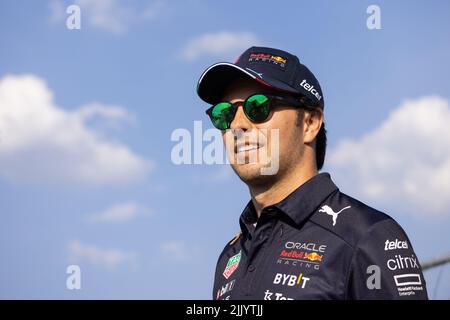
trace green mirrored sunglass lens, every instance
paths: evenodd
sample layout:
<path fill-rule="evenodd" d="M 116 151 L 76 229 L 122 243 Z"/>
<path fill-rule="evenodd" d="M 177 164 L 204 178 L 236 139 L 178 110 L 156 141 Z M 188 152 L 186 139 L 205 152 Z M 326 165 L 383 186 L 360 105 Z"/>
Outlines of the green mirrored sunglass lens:
<path fill-rule="evenodd" d="M 232 120 L 233 116 L 233 108 L 231 104 L 227 102 L 223 102 L 214 106 L 211 113 L 211 118 L 213 123 L 215 127 L 222 130 L 227 129 L 228 129 Z"/>
<path fill-rule="evenodd" d="M 247 115 L 252 121 L 257 122 L 262 122 L 267 119 L 270 111 L 269 104 L 269 99 L 266 95 L 258 94 L 253 96 L 248 99 L 245 105 L 245 111 Z"/>

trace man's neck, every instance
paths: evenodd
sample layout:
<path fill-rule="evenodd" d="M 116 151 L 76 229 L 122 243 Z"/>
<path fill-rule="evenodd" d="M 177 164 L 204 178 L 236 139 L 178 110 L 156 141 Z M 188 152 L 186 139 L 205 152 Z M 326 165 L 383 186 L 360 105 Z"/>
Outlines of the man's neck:
<path fill-rule="evenodd" d="M 273 204 L 280 202 L 300 186 L 313 177 L 318 174 L 317 168 L 308 166 L 306 167 L 301 167 L 293 172 L 291 170 L 285 177 L 281 178 L 274 183 L 266 186 L 249 187 L 252 201 L 257 213 L 259 219 L 262 209 Z"/>

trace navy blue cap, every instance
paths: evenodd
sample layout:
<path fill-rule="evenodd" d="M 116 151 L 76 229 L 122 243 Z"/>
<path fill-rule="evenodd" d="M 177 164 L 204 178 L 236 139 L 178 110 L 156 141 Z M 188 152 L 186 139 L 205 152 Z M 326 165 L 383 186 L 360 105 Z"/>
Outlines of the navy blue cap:
<path fill-rule="evenodd" d="M 241 54 L 235 63 L 223 62 L 217 63 L 211 66 L 204 71 L 199 80 L 197 86 L 197 93 L 202 100 L 210 104 L 214 104 L 220 102 L 224 91 L 231 83 L 239 77 L 246 76 L 255 80 L 269 87 L 308 98 L 313 106 L 317 106 L 323 109 L 324 105 L 322 91 L 319 82 L 310 70 L 299 61 L 298 57 L 287 52 L 278 49 L 263 47 L 251 47 Z"/>

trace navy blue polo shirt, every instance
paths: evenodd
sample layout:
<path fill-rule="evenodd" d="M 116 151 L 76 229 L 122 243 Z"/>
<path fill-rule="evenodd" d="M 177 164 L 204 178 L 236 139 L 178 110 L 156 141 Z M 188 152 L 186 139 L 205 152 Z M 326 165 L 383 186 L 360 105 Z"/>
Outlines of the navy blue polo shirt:
<path fill-rule="evenodd" d="M 418 259 L 406 234 L 396 221 L 386 214 L 376 210 L 341 192 L 332 181 L 329 173 L 320 173 L 300 186 L 281 202 L 263 208 L 259 220 L 251 200 L 244 209 L 239 220 L 241 231 L 235 238 L 226 245 L 217 262 L 213 293 L 213 299 L 253 299 L 276 300 L 311 299 L 427 299 L 426 285 Z"/>

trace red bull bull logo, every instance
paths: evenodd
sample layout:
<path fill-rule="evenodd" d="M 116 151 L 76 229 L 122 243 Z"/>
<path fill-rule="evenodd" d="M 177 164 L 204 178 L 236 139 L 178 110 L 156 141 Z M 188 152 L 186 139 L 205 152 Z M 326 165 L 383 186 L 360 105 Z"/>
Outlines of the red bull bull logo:
<path fill-rule="evenodd" d="M 283 57 L 277 56 L 273 56 L 272 54 L 271 59 L 272 59 L 278 62 L 285 63 L 286 63 L 286 59 L 281 58 Z"/>
<path fill-rule="evenodd" d="M 307 253 L 304 255 L 304 259 L 306 260 L 313 261 L 322 262 L 323 255 L 318 254 L 315 252 L 311 252 L 313 253 Z"/>
<path fill-rule="evenodd" d="M 280 256 L 278 259 L 277 264 L 283 263 L 291 265 L 296 266 L 296 265 L 306 267 L 306 268 L 313 267 L 318 270 L 320 265 L 323 261 L 324 255 L 316 252 L 311 252 L 292 250 L 285 250 L 285 249 L 280 252 Z"/>

